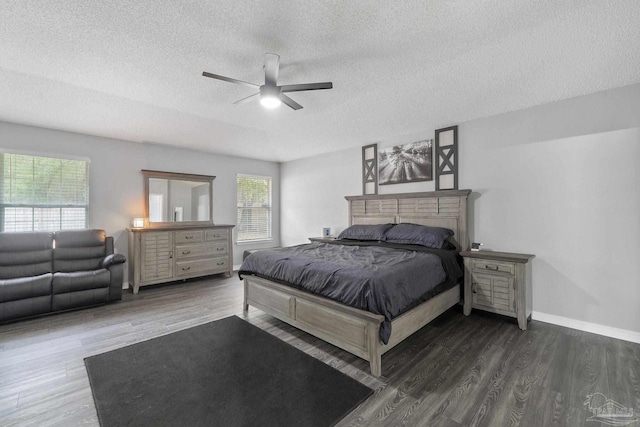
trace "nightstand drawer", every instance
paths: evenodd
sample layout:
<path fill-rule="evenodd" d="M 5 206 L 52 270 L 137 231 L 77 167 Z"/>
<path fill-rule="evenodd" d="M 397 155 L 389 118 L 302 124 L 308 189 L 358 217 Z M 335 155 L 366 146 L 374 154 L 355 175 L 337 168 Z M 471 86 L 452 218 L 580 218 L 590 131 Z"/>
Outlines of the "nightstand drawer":
<path fill-rule="evenodd" d="M 495 272 L 513 275 L 515 274 L 515 263 L 497 261 L 481 259 L 471 259 L 472 270 L 480 272 Z"/>

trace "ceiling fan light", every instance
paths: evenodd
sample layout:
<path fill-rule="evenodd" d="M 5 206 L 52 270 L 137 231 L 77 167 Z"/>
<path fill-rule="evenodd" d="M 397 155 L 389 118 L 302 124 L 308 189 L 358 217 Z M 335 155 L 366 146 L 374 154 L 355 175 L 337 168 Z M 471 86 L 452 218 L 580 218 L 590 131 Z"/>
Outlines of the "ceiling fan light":
<path fill-rule="evenodd" d="M 271 109 L 276 108 L 282 104 L 282 102 L 278 97 L 270 95 L 262 95 L 260 99 L 260 103 L 266 108 L 267 108 Z"/>

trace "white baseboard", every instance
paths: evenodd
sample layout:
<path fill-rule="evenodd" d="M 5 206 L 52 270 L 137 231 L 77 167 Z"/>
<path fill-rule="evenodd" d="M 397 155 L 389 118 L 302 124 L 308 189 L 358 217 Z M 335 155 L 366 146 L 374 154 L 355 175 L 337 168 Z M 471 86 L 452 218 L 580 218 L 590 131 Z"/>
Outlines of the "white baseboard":
<path fill-rule="evenodd" d="M 640 332 L 633 331 L 617 328 L 591 323 L 563 317 L 539 312 L 534 311 L 532 314 L 532 319 L 548 323 L 570 328 L 618 339 L 632 342 L 640 344 Z"/>

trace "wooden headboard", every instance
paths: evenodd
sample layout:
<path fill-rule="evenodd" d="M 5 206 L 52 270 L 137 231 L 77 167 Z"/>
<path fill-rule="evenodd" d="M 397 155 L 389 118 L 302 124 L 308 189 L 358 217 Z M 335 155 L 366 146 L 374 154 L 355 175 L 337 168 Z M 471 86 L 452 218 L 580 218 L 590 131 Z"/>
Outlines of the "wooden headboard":
<path fill-rule="evenodd" d="M 349 204 L 349 224 L 371 224 L 407 222 L 424 225 L 448 228 L 454 231 L 454 238 L 458 245 L 460 250 L 467 250 L 469 246 L 469 238 L 467 232 L 467 199 L 472 190 L 442 190 L 444 191 L 355 196 L 345 196 Z"/>

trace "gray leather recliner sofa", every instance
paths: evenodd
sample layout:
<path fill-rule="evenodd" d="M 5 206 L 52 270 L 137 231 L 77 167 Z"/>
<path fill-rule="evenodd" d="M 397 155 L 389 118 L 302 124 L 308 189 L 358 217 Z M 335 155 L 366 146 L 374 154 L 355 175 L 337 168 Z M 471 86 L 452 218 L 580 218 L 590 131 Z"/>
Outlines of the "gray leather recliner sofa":
<path fill-rule="evenodd" d="M 113 237 L 107 237 L 104 230 L 70 230 L 55 232 L 8 232 L 0 233 L 0 322 L 65 310 L 100 304 L 121 299 L 125 257 L 120 254 L 114 254 Z"/>

